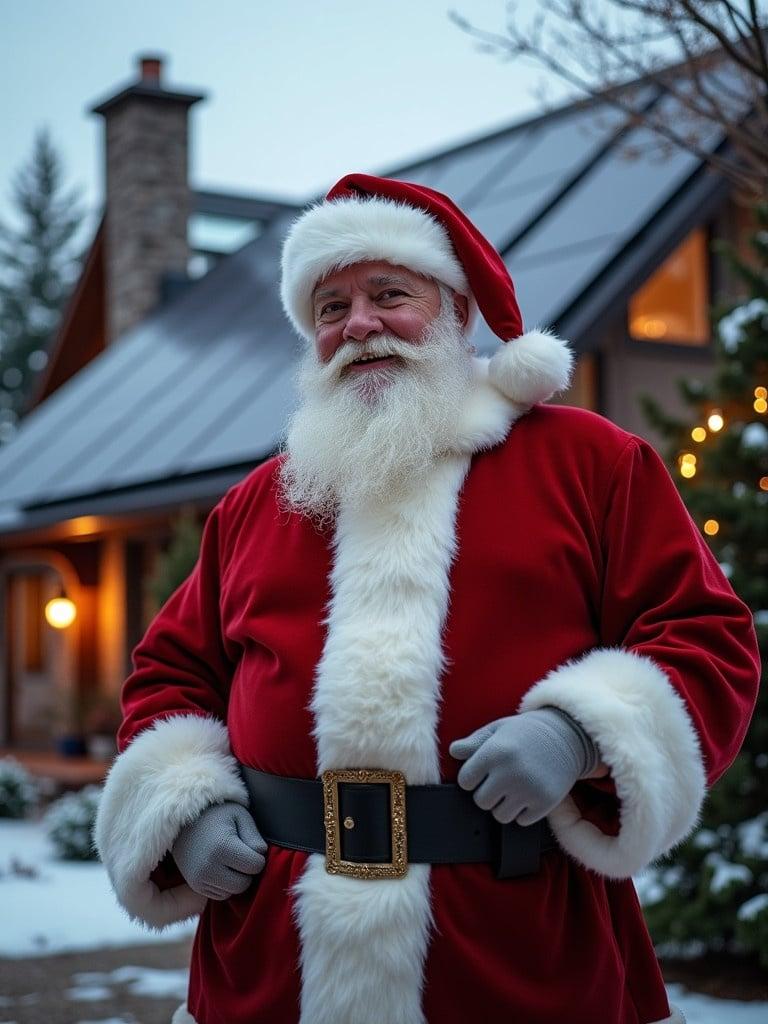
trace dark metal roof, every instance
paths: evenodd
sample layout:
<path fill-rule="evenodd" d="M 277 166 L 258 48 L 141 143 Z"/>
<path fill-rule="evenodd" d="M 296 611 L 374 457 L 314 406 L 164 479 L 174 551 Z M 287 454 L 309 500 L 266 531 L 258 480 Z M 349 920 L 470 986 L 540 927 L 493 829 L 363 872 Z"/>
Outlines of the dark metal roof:
<path fill-rule="evenodd" d="M 277 292 L 281 239 L 295 211 L 286 203 L 259 236 L 162 309 L 131 330 L 34 410 L 22 423 L 16 437 L 0 451 L 0 534 L 99 510 L 123 512 L 186 500 L 206 500 L 276 449 L 294 397 L 292 376 L 299 345 L 282 313 Z M 514 278 L 526 325 L 548 324 L 564 330 L 577 348 L 588 347 L 598 318 L 627 293 L 722 196 L 725 186 L 692 155 L 678 150 L 661 161 L 646 129 L 625 126 L 624 116 L 610 107 L 582 103 L 388 173 L 435 187 L 449 194 L 500 250 Z M 645 104 L 658 102 L 665 116 L 675 117 L 675 104 L 648 87 L 639 100 Z M 481 322 L 475 341 L 481 352 L 499 342 Z M 707 141 L 712 148 L 722 141 L 714 135 Z"/>

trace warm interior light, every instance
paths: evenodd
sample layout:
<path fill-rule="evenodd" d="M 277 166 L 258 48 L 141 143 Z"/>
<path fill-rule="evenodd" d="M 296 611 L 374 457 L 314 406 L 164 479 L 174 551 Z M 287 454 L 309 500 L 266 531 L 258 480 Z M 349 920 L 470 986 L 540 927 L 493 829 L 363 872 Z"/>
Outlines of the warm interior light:
<path fill-rule="evenodd" d="M 631 323 L 630 329 L 633 336 L 654 339 L 659 339 L 664 337 L 668 332 L 668 326 L 666 322 L 660 318 L 643 315 L 634 318 Z"/>
<path fill-rule="evenodd" d="M 631 298 L 628 305 L 629 334 L 638 340 L 671 342 L 677 344 L 704 345 L 710 340 L 710 330 L 708 312 L 709 298 L 708 265 L 709 256 L 706 230 L 696 228 L 638 289 Z"/>
<path fill-rule="evenodd" d="M 717 534 L 719 530 L 719 524 L 717 520 L 712 519 L 708 519 L 704 524 L 704 532 L 708 535 L 713 536 Z"/>
<path fill-rule="evenodd" d="M 768 401 L 764 398 L 758 398 L 754 400 L 753 406 L 756 412 L 761 413 L 765 413 L 768 409 Z"/>
<path fill-rule="evenodd" d="M 706 430 L 702 427 L 699 426 L 694 428 L 691 432 L 692 440 L 699 442 L 705 441 L 707 434 Z"/>
<path fill-rule="evenodd" d="M 48 601 L 45 607 L 45 617 L 48 623 L 53 627 L 59 629 L 65 628 L 73 622 L 76 616 L 76 609 L 73 601 L 66 597 L 58 597 Z"/>
<path fill-rule="evenodd" d="M 724 419 L 719 411 L 715 411 L 709 415 L 707 422 L 710 430 L 716 432 L 722 429 L 724 425 Z"/>

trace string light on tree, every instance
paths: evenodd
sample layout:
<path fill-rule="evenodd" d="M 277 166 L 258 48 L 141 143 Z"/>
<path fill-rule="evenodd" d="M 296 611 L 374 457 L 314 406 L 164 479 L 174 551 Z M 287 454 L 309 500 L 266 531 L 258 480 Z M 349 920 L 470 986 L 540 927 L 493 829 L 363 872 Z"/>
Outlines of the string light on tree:
<path fill-rule="evenodd" d="M 684 478 L 692 478 L 696 473 L 697 468 L 696 465 L 696 455 L 692 453 L 684 453 L 679 458 L 679 471 Z"/>
<path fill-rule="evenodd" d="M 691 435 L 692 439 L 697 442 L 702 442 L 706 439 L 707 435 L 706 429 L 700 426 L 692 428 Z"/>
<path fill-rule="evenodd" d="M 724 419 L 720 410 L 714 410 L 710 414 L 707 421 L 707 424 L 711 432 L 718 432 L 724 427 Z"/>
<path fill-rule="evenodd" d="M 712 536 L 716 535 L 719 531 L 719 524 L 717 520 L 713 519 L 709 519 L 705 521 L 703 530 L 708 536 Z"/>

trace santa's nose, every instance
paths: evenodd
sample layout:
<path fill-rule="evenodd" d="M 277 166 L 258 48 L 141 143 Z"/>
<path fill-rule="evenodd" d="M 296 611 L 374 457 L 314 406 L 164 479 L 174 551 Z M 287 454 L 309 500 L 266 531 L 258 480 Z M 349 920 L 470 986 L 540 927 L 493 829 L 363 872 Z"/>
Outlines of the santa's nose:
<path fill-rule="evenodd" d="M 383 332 L 383 323 L 374 306 L 370 302 L 360 301 L 351 303 L 342 334 L 345 341 L 364 341 Z"/>

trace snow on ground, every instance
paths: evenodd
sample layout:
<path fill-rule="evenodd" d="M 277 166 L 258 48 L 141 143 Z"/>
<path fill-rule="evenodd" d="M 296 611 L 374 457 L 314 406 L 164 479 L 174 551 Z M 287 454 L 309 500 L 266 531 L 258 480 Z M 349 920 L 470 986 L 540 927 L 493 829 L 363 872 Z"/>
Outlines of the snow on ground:
<path fill-rule="evenodd" d="M 768 1002 L 740 1002 L 716 999 L 707 996 L 685 991 L 681 986 L 670 983 L 667 987 L 670 1002 L 683 1011 L 687 1024 L 764 1024 L 768 1019 Z"/>
<path fill-rule="evenodd" d="M 27 957 L 70 951 L 180 939 L 194 932 L 194 922 L 173 926 L 161 933 L 150 931 L 131 921 L 116 901 L 103 866 L 97 862 L 70 862 L 57 860 L 41 822 L 0 820 L 0 903 L 3 912 L 0 916 L 0 957 Z M 38 872 L 33 878 L 26 875 L 26 869 Z"/>
<path fill-rule="evenodd" d="M 0 956 L 21 958 L 108 946 L 121 947 L 144 942 L 174 940 L 191 935 L 195 922 L 175 926 L 160 934 L 148 931 L 131 922 L 115 901 L 103 867 L 98 862 L 80 863 L 57 861 L 41 823 L 0 820 L 0 951 Z M 149 998 L 177 997 L 183 1001 L 187 990 L 187 972 L 127 965 L 108 972 L 81 972 L 73 974 L 68 998 L 85 1001 L 109 998 L 115 985 L 126 986 L 132 994 Z M 687 1024 L 764 1024 L 768 1019 L 768 1002 L 746 1003 L 716 999 L 685 991 L 680 985 L 668 985 L 670 1001 L 685 1013 Z M 130 1024 L 135 1019 L 128 1015 L 105 1020 L 81 1019 L 76 1024 Z M 0 997 L 0 1024 L 14 1024 L 10 1002 Z M 25 874 L 26 868 L 38 874 Z"/>

